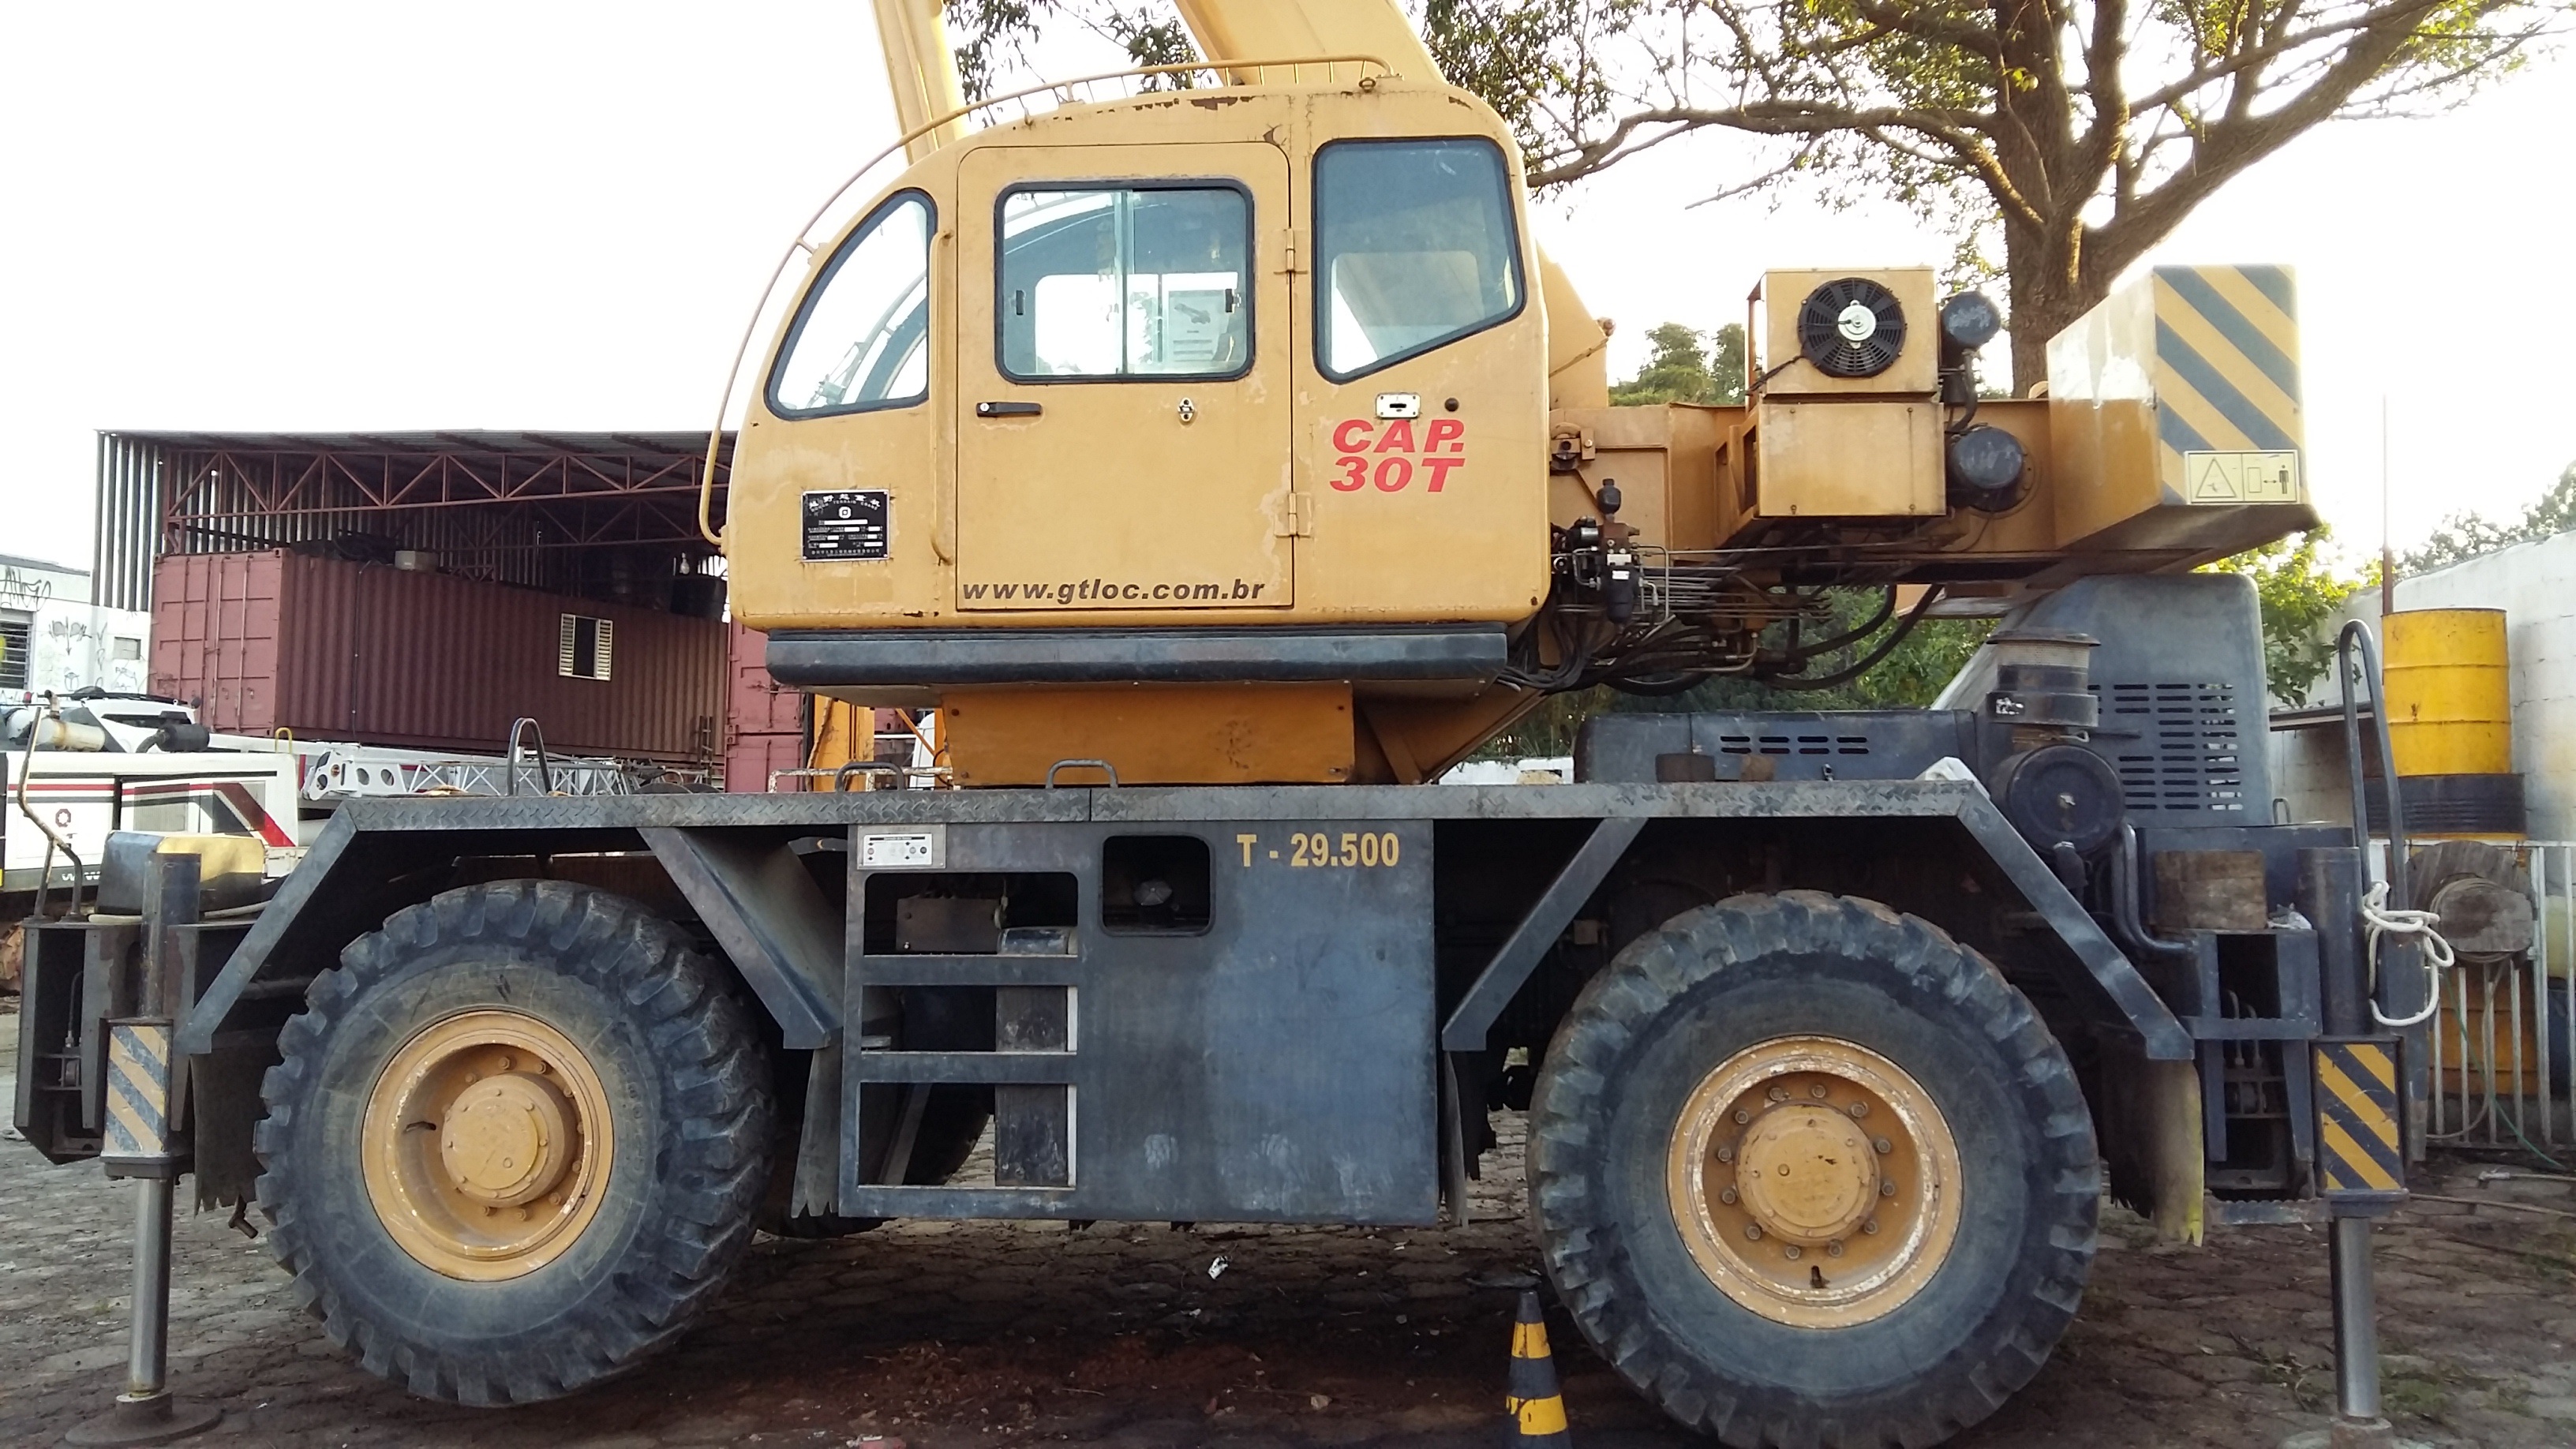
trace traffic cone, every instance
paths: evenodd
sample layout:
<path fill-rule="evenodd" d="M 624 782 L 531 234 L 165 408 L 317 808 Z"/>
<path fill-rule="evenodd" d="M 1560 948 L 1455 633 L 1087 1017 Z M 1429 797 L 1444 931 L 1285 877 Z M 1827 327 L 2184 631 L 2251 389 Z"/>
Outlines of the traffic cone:
<path fill-rule="evenodd" d="M 1558 1378 L 1547 1341 L 1538 1294 L 1532 1290 L 1520 1294 L 1512 1342 L 1506 1402 L 1507 1421 L 1504 1442 L 1508 1449 L 1524 1449 L 1528 1446 L 1551 1446 L 1555 1449 L 1572 1449 Z"/>

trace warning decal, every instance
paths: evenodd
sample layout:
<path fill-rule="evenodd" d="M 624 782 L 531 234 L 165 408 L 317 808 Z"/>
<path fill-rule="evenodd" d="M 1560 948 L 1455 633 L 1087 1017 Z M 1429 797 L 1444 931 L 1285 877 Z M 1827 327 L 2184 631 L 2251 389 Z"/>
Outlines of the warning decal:
<path fill-rule="evenodd" d="M 2297 451 L 2193 451 L 2184 453 L 2184 497 L 2188 504 L 2283 504 L 2300 502 L 2301 492 Z"/>

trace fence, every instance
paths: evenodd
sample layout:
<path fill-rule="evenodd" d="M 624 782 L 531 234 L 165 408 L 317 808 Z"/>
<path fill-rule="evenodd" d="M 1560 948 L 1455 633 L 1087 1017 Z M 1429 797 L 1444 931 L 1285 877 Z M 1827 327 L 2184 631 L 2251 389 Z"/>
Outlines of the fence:
<path fill-rule="evenodd" d="M 2526 842 L 2514 848 L 2527 877 L 2535 917 L 2533 949 L 2524 956 L 2461 957 L 2440 983 L 2444 1005 L 2430 1024 L 2432 1093 L 2427 1134 L 2434 1143 L 2543 1149 L 2576 1143 L 2576 1121 L 2566 1109 L 2576 1057 L 2576 842 Z"/>

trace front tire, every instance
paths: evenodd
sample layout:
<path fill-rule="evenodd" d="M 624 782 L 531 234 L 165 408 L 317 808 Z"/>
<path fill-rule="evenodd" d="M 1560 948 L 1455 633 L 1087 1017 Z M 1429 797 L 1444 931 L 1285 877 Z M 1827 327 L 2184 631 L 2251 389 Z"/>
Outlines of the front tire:
<path fill-rule="evenodd" d="M 1532 1099 L 1531 1206 L 1548 1273 L 1584 1337 L 1629 1383 L 1679 1421 L 1742 1449 L 1931 1445 L 1984 1418 L 2035 1374 L 2075 1314 L 2093 1257 L 2100 1177 L 2089 1115 L 2066 1056 L 2021 995 L 1988 962 L 1930 925 L 1865 901 L 1794 892 L 1735 898 L 1687 912 L 1633 942 L 1584 988 L 1551 1044 Z"/>
<path fill-rule="evenodd" d="M 771 1137 L 770 1074 L 749 1011 L 675 928 L 606 891 L 553 881 L 511 881 L 453 890 L 399 913 L 345 950 L 280 1036 L 281 1061 L 266 1076 L 257 1197 L 301 1304 L 369 1370 L 426 1397 L 487 1405 L 551 1399 L 622 1371 L 676 1338 L 717 1291 L 750 1239 Z"/>

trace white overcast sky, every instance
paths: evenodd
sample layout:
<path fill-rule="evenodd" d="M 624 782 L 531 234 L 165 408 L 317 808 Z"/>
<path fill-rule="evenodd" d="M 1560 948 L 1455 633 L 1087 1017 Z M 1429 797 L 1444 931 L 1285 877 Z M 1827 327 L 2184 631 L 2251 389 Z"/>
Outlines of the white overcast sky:
<path fill-rule="evenodd" d="M 690 428 L 704 426 L 747 310 L 789 233 L 843 175 L 892 137 L 880 63 L 865 2 L 680 4 L 46 4 L 0 3 L 0 254 L 0 551 L 88 563 L 96 429 Z M 2401 546 L 2456 509 L 2512 515 L 2576 456 L 2576 61 L 2552 59 L 2435 120 L 2336 125 L 2310 134 L 2218 194 L 2151 260 L 2288 262 L 2300 276 L 2313 492 L 2348 545 L 2374 549 L 2380 536 L 2380 407 L 2390 397 L 2395 534 Z M 1735 318 L 1762 267 L 1940 262 L 1947 248 L 1894 209 L 1830 212 L 1797 195 L 1684 209 L 1744 169 L 1741 148 L 1712 136 L 1631 164 L 1542 207 L 1541 238 L 1571 269 L 1593 311 L 1621 323 L 1613 371 L 1633 370 L 1647 326 L 1669 319 L 1707 328 Z"/>

